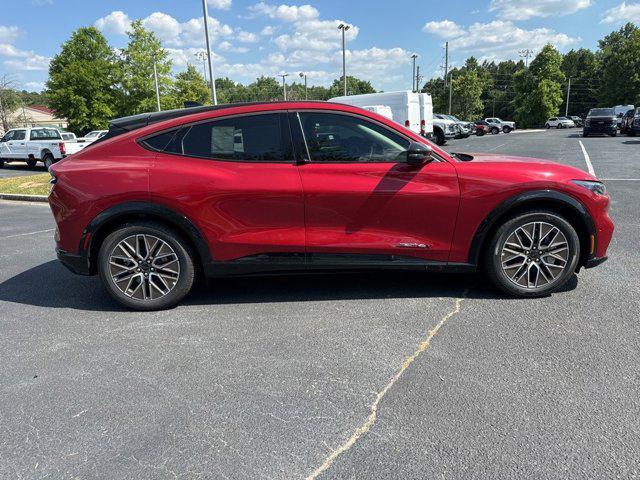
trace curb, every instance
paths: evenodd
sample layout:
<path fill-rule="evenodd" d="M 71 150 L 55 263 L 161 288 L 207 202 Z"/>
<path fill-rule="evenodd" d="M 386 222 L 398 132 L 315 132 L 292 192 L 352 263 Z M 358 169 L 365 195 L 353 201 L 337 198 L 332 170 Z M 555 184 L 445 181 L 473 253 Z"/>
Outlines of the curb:
<path fill-rule="evenodd" d="M 517 132 L 520 133 L 532 133 L 543 132 L 546 130 L 544 129 L 526 129 L 522 130 L 516 130 L 511 132 L 512 134 Z"/>
<path fill-rule="evenodd" d="M 36 195 L 14 194 L 0 193 L 0 199 L 5 200 L 9 200 L 31 202 L 48 202 L 48 196 L 42 195 Z"/>

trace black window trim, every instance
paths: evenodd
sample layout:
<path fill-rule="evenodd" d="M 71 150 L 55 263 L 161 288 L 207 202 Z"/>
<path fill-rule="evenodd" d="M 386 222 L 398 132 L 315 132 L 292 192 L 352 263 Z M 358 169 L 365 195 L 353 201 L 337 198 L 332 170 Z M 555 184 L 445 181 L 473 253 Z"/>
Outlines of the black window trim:
<path fill-rule="evenodd" d="M 306 160 L 297 163 L 308 163 L 318 165 L 354 164 L 392 164 L 405 163 L 407 162 L 387 161 L 358 162 L 350 161 L 315 162 L 310 158 L 310 153 L 308 149 L 308 145 L 299 113 L 325 113 L 349 116 L 364 120 L 379 126 L 403 138 L 411 143 L 417 141 L 402 132 L 394 129 L 383 123 L 363 115 L 351 112 L 332 110 L 306 108 L 302 109 L 289 110 L 290 113 L 295 114 L 298 120 L 301 134 L 306 150 Z M 435 161 L 442 162 L 447 162 L 434 151 L 431 154 Z M 299 149 L 294 143 L 294 151 Z"/>
<path fill-rule="evenodd" d="M 291 129 L 286 109 L 279 109 L 275 110 L 268 110 L 256 112 L 246 112 L 228 115 L 222 115 L 182 124 L 162 130 L 157 131 L 138 138 L 136 142 L 143 148 L 150 151 L 167 155 L 172 155 L 180 157 L 193 158 L 210 161 L 236 163 L 276 164 L 290 164 L 294 163 L 293 153 L 294 151 L 293 141 L 291 135 Z M 174 135 L 167 144 L 168 145 L 172 142 L 177 132 L 184 128 L 189 128 L 202 124 L 234 118 L 250 116 L 264 115 L 266 114 L 285 114 L 285 120 L 282 126 L 289 132 L 281 132 L 282 137 L 288 142 L 288 145 L 284 145 L 285 156 L 291 157 L 284 160 L 278 161 L 242 160 L 213 158 L 209 157 L 170 152 L 166 152 L 148 145 L 145 141 L 150 138 L 174 131 Z"/>

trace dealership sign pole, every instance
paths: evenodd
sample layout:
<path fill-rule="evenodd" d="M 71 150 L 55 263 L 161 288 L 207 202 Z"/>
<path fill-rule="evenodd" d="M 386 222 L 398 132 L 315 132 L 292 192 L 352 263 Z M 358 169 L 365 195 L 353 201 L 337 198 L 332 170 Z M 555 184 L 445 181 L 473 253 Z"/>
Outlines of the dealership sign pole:
<path fill-rule="evenodd" d="M 204 19 L 204 23 L 206 42 L 206 48 L 208 60 L 209 75 L 210 83 L 212 94 L 212 100 L 214 105 L 217 105 L 217 97 L 216 93 L 215 80 L 213 75 L 212 58 L 210 44 L 209 32 L 208 25 L 208 17 L 207 0 L 202 0 L 203 8 Z"/>

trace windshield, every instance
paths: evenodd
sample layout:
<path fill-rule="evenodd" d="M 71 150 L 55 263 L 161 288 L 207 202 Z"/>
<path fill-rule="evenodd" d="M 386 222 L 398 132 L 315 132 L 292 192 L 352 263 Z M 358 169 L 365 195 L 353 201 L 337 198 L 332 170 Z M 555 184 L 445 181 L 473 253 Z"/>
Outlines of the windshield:
<path fill-rule="evenodd" d="M 92 131 L 85 135 L 85 137 L 89 138 L 90 137 L 95 137 L 100 133 L 97 131 Z"/>
<path fill-rule="evenodd" d="M 594 108 L 589 111 L 588 116 L 614 116 L 614 110 L 611 108 Z"/>
<path fill-rule="evenodd" d="M 448 118 L 456 122 L 461 122 L 461 120 L 456 117 L 452 115 L 448 115 Z"/>

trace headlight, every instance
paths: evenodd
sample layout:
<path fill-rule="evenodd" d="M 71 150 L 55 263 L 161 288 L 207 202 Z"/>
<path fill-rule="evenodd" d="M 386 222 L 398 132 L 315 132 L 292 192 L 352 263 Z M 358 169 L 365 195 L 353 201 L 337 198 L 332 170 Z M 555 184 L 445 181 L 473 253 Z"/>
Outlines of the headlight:
<path fill-rule="evenodd" d="M 573 183 L 589 190 L 598 195 L 606 195 L 607 191 L 605 185 L 602 183 L 597 181 L 577 180 L 572 180 Z"/>
<path fill-rule="evenodd" d="M 586 126 L 590 126 L 590 119 L 586 119 L 584 122 L 585 127 Z"/>

